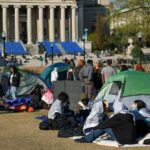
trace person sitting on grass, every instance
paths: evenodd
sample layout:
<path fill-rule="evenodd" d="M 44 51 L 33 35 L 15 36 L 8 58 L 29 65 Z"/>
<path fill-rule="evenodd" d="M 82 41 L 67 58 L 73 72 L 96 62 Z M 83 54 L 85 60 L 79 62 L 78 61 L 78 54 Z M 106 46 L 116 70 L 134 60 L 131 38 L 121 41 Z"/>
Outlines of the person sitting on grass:
<path fill-rule="evenodd" d="M 150 112 L 146 107 L 146 105 L 144 101 L 140 100 L 135 100 L 133 104 L 132 105 L 132 109 L 131 113 L 133 113 L 136 121 L 137 137 L 137 138 L 145 136 L 146 134 L 150 132 Z"/>
<path fill-rule="evenodd" d="M 71 110 L 70 112 L 68 107 L 69 101 L 69 97 L 67 93 L 63 92 L 62 92 L 58 94 L 58 98 L 54 101 L 48 113 L 48 119 L 45 121 L 41 123 L 40 124 L 40 129 L 45 130 L 51 129 L 52 130 L 58 130 L 66 126 L 73 127 L 77 126 L 76 125 L 76 123 L 73 117 L 70 116 Z"/>
<path fill-rule="evenodd" d="M 104 121 L 101 121 L 98 125 L 94 124 L 97 125 L 91 129 L 93 130 L 89 130 L 89 132 L 86 131 L 86 133 L 84 137 L 80 139 L 76 139 L 75 142 L 82 143 L 89 143 L 93 141 L 97 138 L 105 133 L 107 133 L 111 138 L 111 139 L 116 141 L 120 144 L 134 144 L 136 140 L 136 138 L 135 133 L 136 133 L 135 129 L 135 125 L 133 117 L 132 113 L 131 115 L 128 110 L 126 110 L 125 106 L 119 101 L 115 101 L 113 106 L 114 110 L 114 115 Z"/>
<path fill-rule="evenodd" d="M 91 109 L 90 113 L 86 119 L 83 127 L 83 132 L 85 136 L 85 142 L 89 142 L 92 141 L 88 139 L 88 134 L 93 131 L 93 128 L 97 126 L 102 122 L 103 122 L 105 117 L 103 116 L 105 116 L 104 113 L 104 103 L 101 101 L 96 102 L 94 103 L 92 108 Z M 80 143 L 80 138 L 79 141 Z M 76 142 L 78 142 L 77 140 Z"/>
<path fill-rule="evenodd" d="M 81 96 L 80 100 L 81 99 L 77 104 L 76 113 L 76 120 L 81 124 L 83 124 L 85 121 L 90 112 L 90 108 L 88 106 L 89 100 L 85 94 L 83 93 L 82 92 Z"/>

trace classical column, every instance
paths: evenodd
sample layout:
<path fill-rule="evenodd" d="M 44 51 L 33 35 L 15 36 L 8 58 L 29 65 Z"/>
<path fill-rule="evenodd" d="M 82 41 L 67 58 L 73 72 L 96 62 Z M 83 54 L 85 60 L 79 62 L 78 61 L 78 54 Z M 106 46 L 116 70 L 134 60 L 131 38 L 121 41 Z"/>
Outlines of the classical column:
<path fill-rule="evenodd" d="M 43 25 L 43 16 L 44 18 L 43 14 L 43 10 L 44 6 L 39 6 L 39 24 L 38 28 L 39 26 L 37 33 L 38 31 L 38 42 L 43 42 L 44 38 L 44 34 L 43 33 L 44 30 Z"/>
<path fill-rule="evenodd" d="M 77 10 L 76 13 L 76 34 L 75 38 L 78 42 L 79 38 L 79 10 Z"/>
<path fill-rule="evenodd" d="M 19 42 L 20 38 L 19 31 L 19 10 L 20 6 L 14 6 L 15 10 L 15 41 L 18 42 Z"/>
<path fill-rule="evenodd" d="M 76 41 L 76 6 L 72 6 L 72 41 Z"/>
<path fill-rule="evenodd" d="M 27 6 L 27 42 L 28 44 L 32 44 L 32 10 L 33 6 Z"/>
<path fill-rule="evenodd" d="M 64 42 L 65 40 L 65 10 L 66 6 L 61 6 L 61 18 L 60 27 L 61 33 L 60 31 L 61 35 L 60 33 L 61 38 L 61 42 Z"/>
<path fill-rule="evenodd" d="M 7 38 L 7 10 L 8 6 L 7 5 L 3 5 L 2 8 L 3 16 L 2 14 L 3 22 L 3 31 L 6 35 L 6 40 Z"/>
<path fill-rule="evenodd" d="M 69 20 L 68 18 L 69 23 L 68 21 L 69 27 L 69 41 L 71 41 L 72 37 L 72 32 L 71 25 L 72 27 L 71 22 L 71 11 L 69 11 Z"/>
<path fill-rule="evenodd" d="M 54 13 L 54 8 L 56 8 L 56 6 L 50 6 L 49 9 L 50 7 L 50 12 L 49 25 L 49 40 L 52 42 L 54 42 L 55 39 L 54 34 L 54 24 L 55 20 Z"/>
<path fill-rule="evenodd" d="M 84 29 L 83 20 L 84 22 L 83 15 L 83 2 L 80 2 L 78 6 L 78 26 L 79 26 L 78 30 L 79 34 L 78 32 L 79 38 L 81 41 L 82 39 Z"/>

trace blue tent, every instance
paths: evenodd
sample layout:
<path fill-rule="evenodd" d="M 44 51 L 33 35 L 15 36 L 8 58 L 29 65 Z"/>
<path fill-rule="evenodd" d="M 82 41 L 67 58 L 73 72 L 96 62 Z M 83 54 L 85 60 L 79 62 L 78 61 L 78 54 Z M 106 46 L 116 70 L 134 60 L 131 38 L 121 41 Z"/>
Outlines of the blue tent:
<path fill-rule="evenodd" d="M 51 78 L 51 73 L 54 69 L 56 66 L 58 70 L 58 80 L 65 80 L 66 78 L 67 72 L 70 67 L 70 65 L 60 62 L 61 63 L 56 63 L 47 67 L 41 74 L 40 76 L 46 83 L 49 87 L 52 87 Z"/>

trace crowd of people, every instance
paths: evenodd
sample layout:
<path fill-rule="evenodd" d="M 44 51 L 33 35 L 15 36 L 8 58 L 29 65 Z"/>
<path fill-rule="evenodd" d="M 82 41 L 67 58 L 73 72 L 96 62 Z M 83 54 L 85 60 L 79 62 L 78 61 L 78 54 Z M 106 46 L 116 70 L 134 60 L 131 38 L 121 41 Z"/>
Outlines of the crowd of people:
<path fill-rule="evenodd" d="M 107 61 L 107 64 L 101 68 L 99 62 L 94 65 L 92 60 L 87 60 L 86 64 L 81 59 L 76 67 L 72 59 L 69 63 L 72 69 L 68 70 L 67 77 L 68 80 L 82 80 L 82 93 L 80 101 L 78 102 L 75 110 L 70 110 L 69 106 L 70 102 L 69 101 L 69 97 L 67 93 L 61 92 L 50 108 L 48 114 L 48 118 L 40 123 L 40 130 L 59 130 L 58 137 L 63 137 L 80 136 L 82 135 L 83 137 L 74 141 L 80 143 L 90 143 L 99 137 L 105 134 L 108 140 L 117 141 L 119 145 L 130 144 L 134 144 L 138 142 L 138 139 L 143 137 L 150 132 L 150 111 L 146 107 L 145 101 L 139 100 L 135 100 L 132 106 L 132 110 L 128 110 L 128 109 L 123 103 L 116 99 L 111 105 L 106 101 L 108 100 L 103 101 L 99 99 L 99 101 L 94 101 L 95 96 L 96 96 L 103 85 L 108 79 L 110 77 L 118 71 L 115 68 L 111 66 L 111 61 Z M 140 64 L 134 68 L 138 71 L 145 71 Z M 125 71 L 129 69 L 126 65 L 121 65 L 120 71 Z"/>
<path fill-rule="evenodd" d="M 109 140 L 116 141 L 121 145 L 128 144 L 133 144 L 137 143 L 139 138 L 143 137 L 150 132 L 150 111 L 147 110 L 146 105 L 142 100 L 135 100 L 132 106 L 132 110 L 129 111 L 123 103 L 119 101 L 114 101 L 113 105 L 109 105 L 106 100 L 102 102 L 101 100 L 91 103 L 88 98 L 84 95 L 78 103 L 75 111 L 69 109 L 69 97 L 67 93 L 61 92 L 56 99 L 49 110 L 48 115 L 48 119 L 41 122 L 39 126 L 41 130 L 59 130 L 58 137 L 62 137 L 83 136 L 83 137 L 74 141 L 78 143 L 91 143 L 97 138 L 105 134 Z M 112 110 L 112 112 L 109 111 Z"/>
<path fill-rule="evenodd" d="M 45 117 L 39 126 L 41 130 L 59 130 L 58 136 L 61 137 L 84 136 L 81 138 L 74 141 L 80 143 L 90 143 L 99 137 L 105 134 L 107 139 L 111 140 L 116 141 L 121 145 L 128 144 L 135 144 L 139 138 L 143 137 L 150 132 L 150 111 L 147 110 L 146 105 L 143 100 L 135 100 L 132 106 L 132 110 L 128 110 L 128 109 L 123 103 L 116 99 L 111 105 L 107 102 L 107 98 L 104 102 L 100 98 L 99 101 L 94 101 L 101 88 L 107 81 L 111 76 L 118 72 L 114 66 L 113 68 L 110 59 L 101 67 L 100 63 L 94 64 L 92 60 L 87 60 L 86 64 L 83 60 L 80 60 L 77 66 L 75 64 L 72 58 L 68 63 L 65 59 L 65 63 L 70 64 L 70 68 L 67 73 L 67 80 L 80 80 L 82 84 L 82 93 L 81 98 L 78 102 L 76 108 L 73 110 L 70 109 L 70 103 L 68 94 L 64 92 L 59 93 L 58 97 L 50 102 L 51 105 L 48 112 L 48 117 Z M 10 89 L 10 95 L 14 101 L 17 98 L 16 91 L 19 86 L 21 75 L 13 65 L 9 68 L 11 72 L 9 81 Z M 57 81 L 58 77 L 58 71 L 55 67 L 51 74 L 51 83 Z M 33 95 L 38 95 L 41 91 L 34 90 L 32 95 L 34 99 L 42 99 L 42 94 L 40 97 L 34 97 Z M 121 65 L 120 71 L 125 71 L 129 69 L 126 65 Z M 134 68 L 139 71 L 145 71 L 140 64 Z M 53 100 L 53 97 L 49 98 Z"/>
<path fill-rule="evenodd" d="M 64 58 L 64 63 L 68 64 L 70 65 L 70 69 L 68 70 L 66 79 L 69 80 L 80 80 L 82 83 L 82 93 L 85 93 L 88 98 L 90 99 L 94 99 L 97 95 L 103 85 L 104 85 L 108 78 L 117 73 L 121 71 L 133 70 L 140 71 L 144 71 L 144 69 L 141 64 L 136 64 L 135 67 L 131 68 L 131 66 L 127 66 L 126 64 L 122 64 L 115 66 L 112 65 L 112 60 L 108 60 L 101 63 L 100 62 L 94 63 L 93 60 L 87 60 L 87 62 L 82 61 L 84 60 L 79 60 L 77 64 L 77 66 L 73 59 L 68 60 L 67 57 L 65 60 Z M 55 81 L 57 81 L 58 77 L 58 74 L 56 74 L 56 67 L 54 70 L 55 77 Z M 53 79 L 53 71 L 51 75 L 52 77 L 52 81 Z"/>

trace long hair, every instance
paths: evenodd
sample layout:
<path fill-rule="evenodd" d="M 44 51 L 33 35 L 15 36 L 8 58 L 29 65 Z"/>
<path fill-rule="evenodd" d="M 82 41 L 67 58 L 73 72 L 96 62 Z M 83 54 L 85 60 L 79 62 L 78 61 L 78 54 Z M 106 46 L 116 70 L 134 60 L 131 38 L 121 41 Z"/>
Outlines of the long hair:
<path fill-rule="evenodd" d="M 14 71 L 12 72 L 16 74 L 18 71 L 16 67 L 17 66 L 10 66 L 10 70 L 11 69 Z"/>

